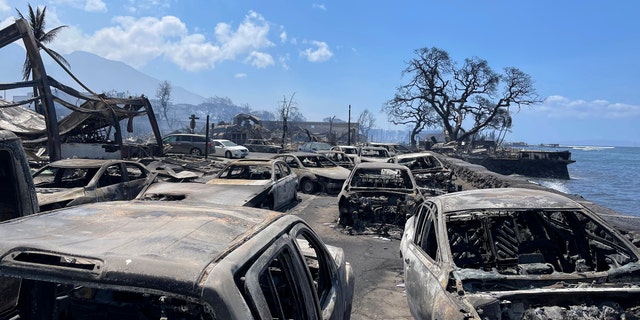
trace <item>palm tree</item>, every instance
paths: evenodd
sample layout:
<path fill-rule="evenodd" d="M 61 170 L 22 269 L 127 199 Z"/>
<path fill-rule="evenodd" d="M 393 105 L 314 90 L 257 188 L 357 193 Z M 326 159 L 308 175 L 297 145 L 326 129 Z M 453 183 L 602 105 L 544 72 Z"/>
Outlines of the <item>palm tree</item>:
<path fill-rule="evenodd" d="M 69 67 L 69 64 L 63 56 L 52 50 L 45 47 L 44 44 L 50 43 L 58 34 L 60 30 L 67 27 L 66 25 L 59 26 L 45 33 L 45 25 L 46 7 L 42 7 L 42 11 L 39 6 L 35 12 L 30 4 L 28 4 L 29 13 L 27 19 L 23 15 L 17 8 L 16 10 L 20 18 L 24 19 L 28 20 L 38 46 L 46 49 L 47 53 L 52 56 L 53 59 Z M 27 55 L 23 67 L 23 80 L 28 80 L 32 72 L 32 63 Z"/>

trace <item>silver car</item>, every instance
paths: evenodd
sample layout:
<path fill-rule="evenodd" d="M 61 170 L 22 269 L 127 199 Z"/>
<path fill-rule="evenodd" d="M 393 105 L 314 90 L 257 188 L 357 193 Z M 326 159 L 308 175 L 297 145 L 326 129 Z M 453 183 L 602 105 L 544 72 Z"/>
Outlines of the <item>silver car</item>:
<path fill-rule="evenodd" d="M 205 135 L 181 133 L 179 134 L 169 134 L 163 138 L 163 143 L 166 153 L 190 154 L 196 156 L 200 156 L 205 154 L 205 150 L 209 153 L 214 153 L 214 147 L 211 142 L 207 143 Z"/>
<path fill-rule="evenodd" d="M 560 194 L 541 190 L 509 188 L 464 191 L 428 198 L 406 223 L 400 247 L 404 265 L 405 288 L 411 314 L 417 319 L 637 319 L 640 315 L 640 252 L 631 242 L 610 226 L 600 217 L 580 204 Z"/>

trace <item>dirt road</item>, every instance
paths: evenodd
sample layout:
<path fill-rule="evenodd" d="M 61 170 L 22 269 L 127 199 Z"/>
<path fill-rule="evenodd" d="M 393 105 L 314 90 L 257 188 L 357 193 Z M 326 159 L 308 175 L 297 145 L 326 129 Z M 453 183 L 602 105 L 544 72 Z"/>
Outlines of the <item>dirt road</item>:
<path fill-rule="evenodd" d="M 403 262 L 399 255 L 399 249 L 400 239 L 385 238 L 374 235 L 350 235 L 343 233 L 341 228 L 336 226 L 338 211 L 337 198 L 329 196 L 312 196 L 300 194 L 302 201 L 287 213 L 298 215 L 309 223 L 325 242 L 325 243 L 343 248 L 347 259 L 353 267 L 356 277 L 352 315 L 352 319 L 358 320 L 365 319 L 413 319 L 409 311 L 404 291 L 403 268 Z"/>

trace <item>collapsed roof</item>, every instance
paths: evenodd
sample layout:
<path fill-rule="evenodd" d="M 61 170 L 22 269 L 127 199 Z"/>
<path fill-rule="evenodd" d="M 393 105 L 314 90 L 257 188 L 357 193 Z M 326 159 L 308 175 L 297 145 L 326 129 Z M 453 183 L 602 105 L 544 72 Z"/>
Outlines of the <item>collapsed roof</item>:
<path fill-rule="evenodd" d="M 34 36 L 26 20 L 20 18 L 0 31 L 0 49 L 22 38 L 33 72 L 31 81 L 0 84 L 0 90 L 23 88 L 33 88 L 34 97 L 15 102 L 0 101 L 0 129 L 12 131 L 22 139 L 25 145 L 38 145 L 46 142 L 50 160 L 60 160 L 60 143 L 70 139 L 76 142 L 107 142 L 112 133 L 117 146 L 122 146 L 122 135 L 119 123 L 123 120 L 128 119 L 127 131 L 131 132 L 133 118 L 146 115 L 151 125 L 159 150 L 162 150 L 162 142 L 160 133 L 151 104 L 144 95 L 127 99 L 107 97 L 103 94 L 96 94 L 79 81 L 48 49 L 40 44 Z M 89 93 L 82 93 L 57 81 L 46 74 L 40 54 L 40 48 L 46 52 L 81 86 Z M 71 113 L 58 121 L 55 104 L 71 109 Z M 72 103 L 54 94 L 51 88 L 75 98 L 78 102 Z M 33 102 L 42 110 L 42 114 L 30 110 L 24 107 Z"/>

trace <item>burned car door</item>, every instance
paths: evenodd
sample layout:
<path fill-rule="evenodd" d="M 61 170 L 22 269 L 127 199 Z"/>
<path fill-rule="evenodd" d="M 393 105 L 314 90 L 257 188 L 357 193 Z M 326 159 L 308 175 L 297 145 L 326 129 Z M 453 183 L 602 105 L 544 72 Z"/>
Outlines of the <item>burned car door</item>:
<path fill-rule="evenodd" d="M 405 284 L 407 296 L 422 297 L 419 302 L 408 300 L 412 314 L 419 314 L 429 319 L 431 315 L 438 314 L 437 309 L 441 307 L 442 300 L 447 294 L 445 288 L 449 280 L 445 271 L 442 267 L 442 254 L 438 248 L 439 242 L 435 218 L 436 214 L 436 206 L 432 203 L 428 202 L 421 206 L 416 215 L 408 221 L 405 230 L 405 238 L 401 244 L 405 268 Z"/>
<path fill-rule="evenodd" d="M 124 184 L 124 175 L 122 167 L 120 163 L 116 163 L 109 166 L 98 172 L 97 183 L 89 187 L 87 187 L 85 197 L 91 198 L 94 200 L 88 202 L 97 202 L 123 200 L 127 199 L 126 196 L 126 192 Z"/>
<path fill-rule="evenodd" d="M 126 199 L 122 200 L 131 200 L 136 197 L 145 186 L 152 182 L 153 178 L 150 174 L 142 165 L 135 163 L 124 163 L 125 170 L 124 171 L 126 174 L 126 182 L 124 182 L 124 190 Z"/>
<path fill-rule="evenodd" d="M 288 201 L 292 201 L 297 200 L 297 178 L 293 171 L 289 166 L 284 163 L 277 163 L 278 166 L 282 175 L 281 179 L 284 185 L 284 200 L 288 202 Z"/>

